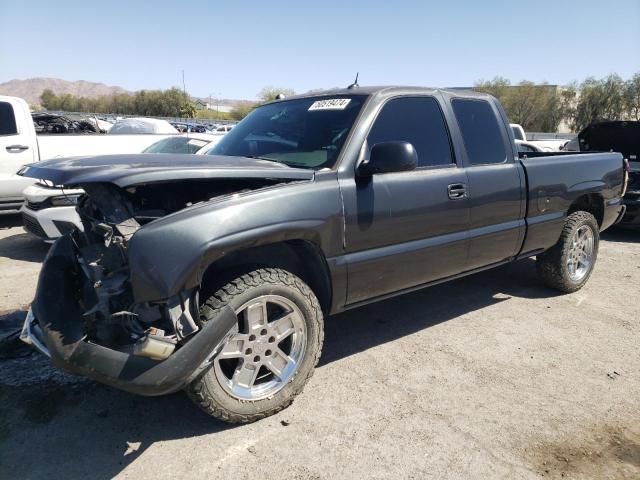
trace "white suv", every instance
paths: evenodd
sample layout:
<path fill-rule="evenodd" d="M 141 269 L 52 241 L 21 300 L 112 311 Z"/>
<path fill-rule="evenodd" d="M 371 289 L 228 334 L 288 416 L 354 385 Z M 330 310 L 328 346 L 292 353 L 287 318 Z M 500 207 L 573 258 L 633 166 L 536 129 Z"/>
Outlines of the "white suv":
<path fill-rule="evenodd" d="M 75 209 L 78 198 L 84 193 L 82 189 L 64 189 L 39 182 L 26 188 L 23 193 L 25 201 L 20 211 L 22 215 L 23 225 L 26 230 L 42 238 L 46 242 L 50 242 L 76 228 L 84 230 Z"/>

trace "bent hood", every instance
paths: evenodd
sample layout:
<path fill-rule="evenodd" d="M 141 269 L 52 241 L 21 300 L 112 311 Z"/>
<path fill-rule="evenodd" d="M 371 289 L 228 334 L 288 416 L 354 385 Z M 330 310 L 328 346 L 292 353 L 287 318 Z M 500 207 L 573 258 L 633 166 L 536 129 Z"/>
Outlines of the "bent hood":
<path fill-rule="evenodd" d="M 28 165 L 18 172 L 22 176 L 50 181 L 56 185 L 70 186 L 83 184 L 108 182 L 121 187 L 151 183 L 159 183 L 176 180 L 220 178 L 262 178 L 311 180 L 315 172 L 308 169 L 295 168 L 269 161 L 250 158 L 206 155 L 130 154 L 53 159 Z"/>

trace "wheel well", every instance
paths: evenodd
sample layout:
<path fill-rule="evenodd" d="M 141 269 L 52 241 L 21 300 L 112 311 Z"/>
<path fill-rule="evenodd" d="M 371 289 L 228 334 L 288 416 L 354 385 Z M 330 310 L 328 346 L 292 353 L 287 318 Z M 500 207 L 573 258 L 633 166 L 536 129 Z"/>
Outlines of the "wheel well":
<path fill-rule="evenodd" d="M 278 268 L 286 270 L 300 277 L 312 290 L 316 296 L 324 313 L 327 314 L 330 310 L 332 298 L 332 289 L 329 271 L 324 255 L 317 245 L 311 242 L 303 240 L 294 240 L 244 249 L 229 254 L 209 265 L 203 275 L 201 289 L 201 299 L 205 295 L 209 295 L 219 288 L 235 278 L 243 274 L 259 268 Z"/>
<path fill-rule="evenodd" d="M 604 214 L 604 199 L 598 194 L 586 194 L 577 198 L 571 205 L 568 211 L 568 215 L 577 211 L 585 211 L 591 213 L 595 218 L 599 226 L 602 226 Z"/>

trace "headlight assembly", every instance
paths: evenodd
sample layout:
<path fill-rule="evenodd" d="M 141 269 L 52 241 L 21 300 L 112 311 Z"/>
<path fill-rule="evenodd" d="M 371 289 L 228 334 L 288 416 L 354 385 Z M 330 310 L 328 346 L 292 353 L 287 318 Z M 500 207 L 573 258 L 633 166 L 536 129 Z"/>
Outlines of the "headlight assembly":
<path fill-rule="evenodd" d="M 74 206 L 76 205 L 81 194 L 75 194 L 73 195 L 65 195 L 55 196 L 51 198 L 51 204 L 54 206 Z"/>

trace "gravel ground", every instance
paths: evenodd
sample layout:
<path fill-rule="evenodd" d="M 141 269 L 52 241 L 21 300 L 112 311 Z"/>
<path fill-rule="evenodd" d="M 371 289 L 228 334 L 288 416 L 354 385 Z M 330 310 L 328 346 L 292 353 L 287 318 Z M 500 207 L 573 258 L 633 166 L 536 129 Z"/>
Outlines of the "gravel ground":
<path fill-rule="evenodd" d="M 0 358 L 0 478 L 9 478 L 279 478 L 314 479 L 357 478 L 518 479 L 549 478 L 640 479 L 640 302 L 640 233 L 615 230 L 604 234 L 597 266 L 588 286 L 575 294 L 561 296 L 541 286 L 535 275 L 534 262 L 528 260 L 328 318 L 322 362 L 302 395 L 285 412 L 248 426 L 229 426 L 202 415 L 183 394 L 157 398 L 137 397 L 55 371 L 42 357 L 17 348 Z M 33 293 L 46 246 L 17 227 L 17 218 L 0 218 L 0 327 L 6 334 L 21 321 Z"/>

